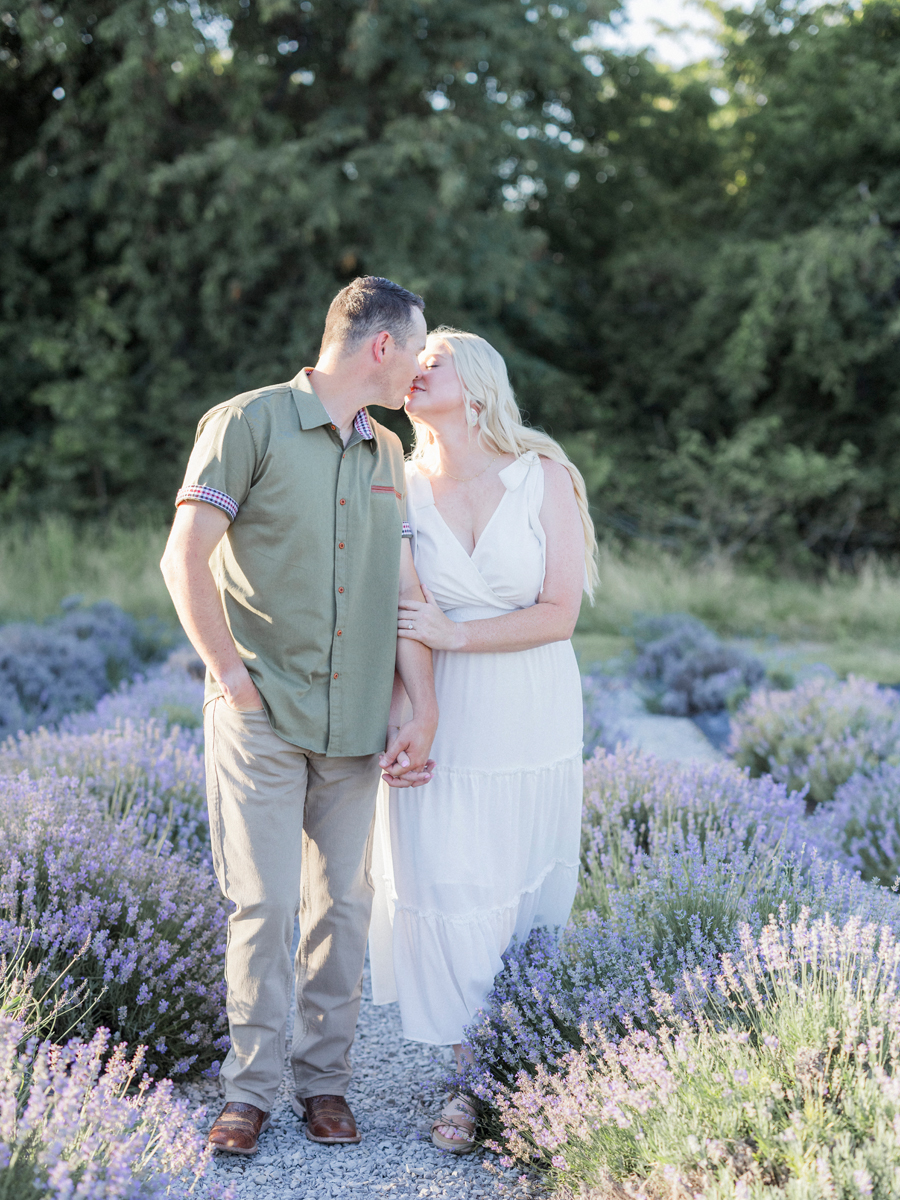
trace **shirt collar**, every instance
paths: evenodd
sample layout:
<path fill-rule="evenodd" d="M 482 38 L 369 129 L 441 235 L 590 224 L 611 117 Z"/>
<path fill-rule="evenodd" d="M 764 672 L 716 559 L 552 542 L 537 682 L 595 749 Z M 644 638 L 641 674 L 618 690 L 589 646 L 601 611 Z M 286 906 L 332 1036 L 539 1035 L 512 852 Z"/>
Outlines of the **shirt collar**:
<path fill-rule="evenodd" d="M 308 374 L 311 368 L 302 368 L 290 382 L 302 429 L 306 430 L 332 424 L 332 420 L 316 394 L 309 380 Z M 366 410 L 363 406 L 356 414 L 353 424 L 355 429 L 364 440 L 375 441 L 375 435 Z"/>

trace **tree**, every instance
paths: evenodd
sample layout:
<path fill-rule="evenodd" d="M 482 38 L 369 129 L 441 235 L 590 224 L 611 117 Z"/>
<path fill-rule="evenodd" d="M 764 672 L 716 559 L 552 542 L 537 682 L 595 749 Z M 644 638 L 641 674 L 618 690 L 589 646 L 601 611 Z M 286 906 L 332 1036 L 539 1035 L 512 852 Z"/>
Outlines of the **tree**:
<path fill-rule="evenodd" d="M 20 361 L 5 397 L 3 458 L 6 505 L 28 501 L 83 511 L 169 505 L 198 415 L 231 393 L 286 377 L 314 356 L 325 309 L 336 288 L 359 273 L 386 274 L 427 295 L 429 318 L 481 328 L 510 355 L 539 415 L 564 412 L 579 389 L 572 378 L 531 351 L 531 331 L 554 320 L 543 235 L 505 201 L 503 174 L 518 135 L 585 68 L 572 44 L 606 8 L 581 2 L 567 10 L 551 5 L 535 22 L 516 0 L 383 0 L 377 5 L 357 0 L 248 0 L 197 10 L 175 0 L 162 7 L 136 0 L 102 4 L 18 5 L 6 19 L 3 195 L 8 236 L 0 271 L 11 282 L 0 330 L 0 354 Z"/>

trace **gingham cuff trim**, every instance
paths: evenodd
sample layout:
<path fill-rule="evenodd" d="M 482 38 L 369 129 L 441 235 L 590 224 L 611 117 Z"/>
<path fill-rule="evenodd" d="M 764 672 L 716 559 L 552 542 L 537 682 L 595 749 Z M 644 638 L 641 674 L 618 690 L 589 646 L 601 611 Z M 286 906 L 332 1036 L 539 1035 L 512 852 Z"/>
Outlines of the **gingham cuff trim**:
<path fill-rule="evenodd" d="M 176 507 L 185 501 L 189 500 L 206 502 L 222 509 L 233 522 L 238 513 L 239 506 L 232 498 L 225 493 L 205 485 L 190 485 L 179 490 L 176 497 Z"/>
<path fill-rule="evenodd" d="M 411 526 L 408 522 L 402 522 L 402 538 L 412 538 L 413 534 Z"/>
<path fill-rule="evenodd" d="M 354 419 L 354 426 L 358 433 L 364 438 L 368 440 L 373 440 L 375 436 L 373 432 L 365 407 L 359 410 Z"/>

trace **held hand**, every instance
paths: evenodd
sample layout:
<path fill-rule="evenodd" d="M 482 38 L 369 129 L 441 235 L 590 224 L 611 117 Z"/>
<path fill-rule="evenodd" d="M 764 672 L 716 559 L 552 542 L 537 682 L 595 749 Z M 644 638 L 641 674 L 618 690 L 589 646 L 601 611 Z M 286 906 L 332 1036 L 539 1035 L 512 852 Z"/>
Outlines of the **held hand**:
<path fill-rule="evenodd" d="M 238 712 L 258 711 L 263 709 L 261 697 L 250 675 L 245 666 L 241 663 L 241 667 L 219 681 L 223 690 L 223 698 L 228 706 Z"/>
<path fill-rule="evenodd" d="M 430 781 L 435 765 L 427 756 L 434 736 L 435 724 L 414 717 L 400 728 L 393 726 L 389 727 L 386 751 L 378 758 L 385 775 L 381 778 L 392 787 L 413 787 L 420 786 Z"/>
<path fill-rule="evenodd" d="M 428 589 L 422 584 L 422 589 L 426 599 L 425 603 L 417 601 L 404 601 L 400 603 L 398 614 L 398 637 L 416 640 L 434 650 L 461 650 L 463 646 L 463 631 L 460 623 L 455 623 L 445 615 Z"/>
<path fill-rule="evenodd" d="M 423 771 L 415 773 L 411 771 L 399 776 L 391 774 L 387 769 L 380 778 L 390 787 L 395 789 L 412 788 L 420 787 L 430 782 L 436 765 L 434 760 L 428 760 Z"/>

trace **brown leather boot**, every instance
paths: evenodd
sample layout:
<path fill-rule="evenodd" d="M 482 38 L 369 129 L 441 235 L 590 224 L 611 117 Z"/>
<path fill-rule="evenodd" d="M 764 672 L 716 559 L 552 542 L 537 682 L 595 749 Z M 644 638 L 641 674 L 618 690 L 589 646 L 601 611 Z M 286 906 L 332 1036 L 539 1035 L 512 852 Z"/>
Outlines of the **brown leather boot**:
<path fill-rule="evenodd" d="M 319 1095 L 302 1099 L 296 1096 L 292 1097 L 292 1106 L 296 1114 L 306 1121 L 306 1136 L 311 1141 L 324 1144 L 357 1143 L 361 1141 L 361 1135 L 358 1131 L 352 1112 L 343 1096 L 329 1095 Z"/>
<path fill-rule="evenodd" d="M 238 1102 L 230 1102 L 225 1104 L 208 1135 L 208 1141 L 216 1150 L 236 1154 L 251 1155 L 257 1153 L 259 1136 L 270 1124 L 269 1114 L 250 1104 Z"/>

